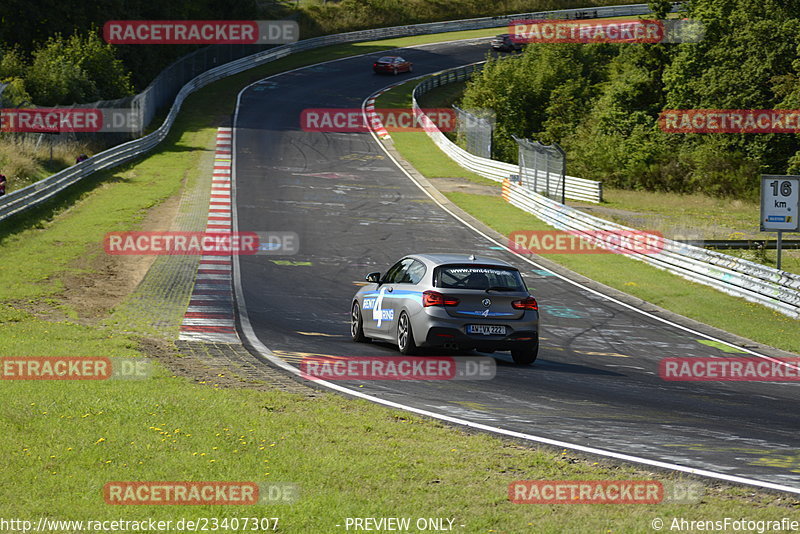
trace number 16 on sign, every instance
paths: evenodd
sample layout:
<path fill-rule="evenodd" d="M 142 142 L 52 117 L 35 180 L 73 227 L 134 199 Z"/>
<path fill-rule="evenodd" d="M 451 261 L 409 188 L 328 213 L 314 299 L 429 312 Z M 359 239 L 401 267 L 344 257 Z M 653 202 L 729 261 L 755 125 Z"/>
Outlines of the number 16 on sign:
<path fill-rule="evenodd" d="M 777 268 L 781 270 L 781 260 L 782 232 L 800 232 L 800 217 L 798 217 L 800 209 L 800 176 L 762 175 L 761 188 L 761 201 L 760 228 L 762 232 L 777 231 Z"/>

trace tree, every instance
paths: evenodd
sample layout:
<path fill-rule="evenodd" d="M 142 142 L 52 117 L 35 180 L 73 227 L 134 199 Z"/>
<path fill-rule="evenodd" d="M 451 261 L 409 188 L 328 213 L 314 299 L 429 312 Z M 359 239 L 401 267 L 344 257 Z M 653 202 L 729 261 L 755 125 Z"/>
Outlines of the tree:
<path fill-rule="evenodd" d="M 596 86 L 605 78 L 605 66 L 616 51 L 612 46 L 603 44 L 529 44 L 521 57 L 489 61 L 483 70 L 467 85 L 462 104 L 466 108 L 490 108 L 496 113 L 495 148 L 497 156 L 508 161 L 516 161 L 517 147 L 511 136 L 530 137 L 548 143 L 558 141 L 573 131 L 589 107 L 589 103 L 596 93 Z"/>
<path fill-rule="evenodd" d="M 0 49 L 0 80 L 7 78 L 20 78 L 24 77 L 27 66 L 24 56 L 18 47 L 15 47 L 4 50 Z"/>
<path fill-rule="evenodd" d="M 44 47 L 35 51 L 33 55 L 33 60 L 27 74 L 27 85 L 35 104 L 45 106 L 64 105 L 89 102 L 102 99 L 114 99 L 127 96 L 133 93 L 130 77 L 120 60 L 116 59 L 114 48 L 102 42 L 98 36 L 96 30 L 90 30 L 81 35 L 75 34 L 65 39 L 59 35 L 48 40 Z"/>
<path fill-rule="evenodd" d="M 666 18 L 668 13 L 670 13 L 672 8 L 672 2 L 669 0 L 648 0 L 648 6 L 653 13 L 652 17 L 655 19 L 662 20 Z"/>

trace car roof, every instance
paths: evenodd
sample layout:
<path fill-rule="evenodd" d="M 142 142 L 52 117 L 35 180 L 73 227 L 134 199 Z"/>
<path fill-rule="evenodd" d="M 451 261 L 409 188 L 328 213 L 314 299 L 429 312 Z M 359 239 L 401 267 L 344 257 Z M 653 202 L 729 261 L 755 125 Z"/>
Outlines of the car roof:
<path fill-rule="evenodd" d="M 378 61 L 388 61 L 396 59 L 403 59 L 399 56 L 383 56 L 379 58 Z"/>
<path fill-rule="evenodd" d="M 418 259 L 426 263 L 434 265 L 451 264 L 463 264 L 490 265 L 515 268 L 505 261 L 490 257 L 465 254 L 441 253 L 420 253 L 418 254 L 412 254 L 405 256 Z"/>

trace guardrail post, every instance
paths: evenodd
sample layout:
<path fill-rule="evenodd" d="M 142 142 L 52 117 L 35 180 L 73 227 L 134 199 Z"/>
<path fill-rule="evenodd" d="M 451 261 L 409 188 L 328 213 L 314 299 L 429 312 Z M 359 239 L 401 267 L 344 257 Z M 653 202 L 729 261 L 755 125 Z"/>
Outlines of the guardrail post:
<path fill-rule="evenodd" d="M 174 120 L 175 103 L 182 91 L 187 94 L 210 83 L 212 76 L 219 75 L 215 79 L 244 71 L 254 66 L 299 51 L 317 48 L 336 43 L 366 41 L 382 36 L 397 36 L 411 34 L 427 34 L 450 31 L 498 27 L 502 22 L 523 16 L 530 18 L 543 13 L 532 13 L 480 18 L 375 30 L 366 30 L 306 39 L 295 44 L 283 45 L 269 51 L 261 51 L 226 64 L 223 71 L 201 77 L 217 65 L 223 54 L 211 57 L 207 46 L 181 58 L 166 68 L 140 93 L 125 103 L 133 107 L 139 119 L 138 132 L 139 137 L 89 158 L 96 163 L 84 166 L 77 172 L 74 168 L 67 178 L 60 172 L 22 189 L 14 191 L 0 199 L 0 221 L 10 217 L 51 198 L 73 183 L 95 171 L 111 168 L 149 151 L 166 137 Z M 150 135 L 143 134 L 160 108 L 165 107 L 170 101 L 174 101 L 167 120 Z M 617 11 L 632 14 L 648 12 L 644 4 L 619 8 L 597 8 L 604 16 Z M 458 79 L 480 69 L 480 63 L 464 67 L 453 75 Z M 427 90 L 443 85 L 443 76 L 434 76 L 425 86 Z M 191 79 L 185 84 L 185 70 L 191 68 Z M 228 48 L 229 58 L 235 54 L 233 48 Z M 489 177 L 498 180 L 496 172 Z M 241 51 L 249 50 L 245 45 Z"/>
<path fill-rule="evenodd" d="M 561 204 L 564 205 L 565 204 L 566 166 L 566 154 L 562 147 L 557 143 L 554 142 L 553 146 L 560 153 L 561 157 Z"/>

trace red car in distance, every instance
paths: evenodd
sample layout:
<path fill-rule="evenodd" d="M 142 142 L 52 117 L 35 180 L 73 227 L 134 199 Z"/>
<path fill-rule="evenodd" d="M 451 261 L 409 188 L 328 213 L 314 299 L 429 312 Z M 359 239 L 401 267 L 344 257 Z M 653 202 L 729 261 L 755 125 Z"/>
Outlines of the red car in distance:
<path fill-rule="evenodd" d="M 380 58 L 373 63 L 373 69 L 375 73 L 391 73 L 395 75 L 401 72 L 413 72 L 413 67 L 412 63 L 398 56 L 385 56 Z"/>

